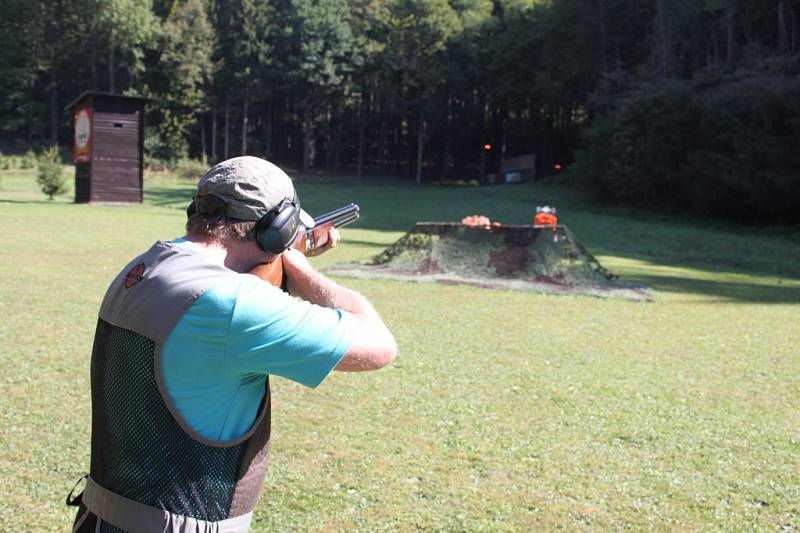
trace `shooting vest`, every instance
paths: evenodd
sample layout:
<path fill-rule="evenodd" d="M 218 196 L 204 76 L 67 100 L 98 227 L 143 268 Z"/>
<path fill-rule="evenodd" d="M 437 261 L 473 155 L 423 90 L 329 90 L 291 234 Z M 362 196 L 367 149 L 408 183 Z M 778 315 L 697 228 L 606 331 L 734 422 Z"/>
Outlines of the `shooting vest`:
<path fill-rule="evenodd" d="M 110 285 L 100 309 L 91 362 L 92 416 L 91 465 L 86 487 L 78 500 L 80 507 L 73 531 L 127 532 L 234 533 L 247 532 L 266 475 L 270 430 L 270 398 L 268 381 L 255 423 L 245 435 L 232 441 L 221 442 L 208 439 L 193 431 L 178 412 L 167 394 L 162 373 L 162 352 L 165 341 L 179 320 L 203 292 L 224 278 L 237 274 L 204 258 L 204 254 L 160 242 L 128 265 Z"/>

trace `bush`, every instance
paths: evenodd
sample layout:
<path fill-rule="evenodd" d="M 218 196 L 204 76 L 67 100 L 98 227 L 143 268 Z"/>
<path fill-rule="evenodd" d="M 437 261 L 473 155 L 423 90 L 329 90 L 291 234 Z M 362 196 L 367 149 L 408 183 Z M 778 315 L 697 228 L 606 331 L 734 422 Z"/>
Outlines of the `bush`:
<path fill-rule="evenodd" d="M 744 79 L 728 80 L 706 88 L 684 81 L 671 81 L 645 85 L 618 99 L 610 110 L 596 119 L 584 136 L 584 148 L 577 152 L 573 173 L 604 199 L 672 211 L 685 211 L 700 215 L 747 222 L 800 223 L 800 212 L 795 207 L 800 201 L 800 189 L 797 185 L 800 166 L 800 137 L 796 134 L 800 119 L 800 81 L 789 77 L 752 75 Z"/>
<path fill-rule="evenodd" d="M 166 161 L 173 164 L 188 157 L 189 149 L 184 129 L 181 128 L 182 123 L 180 119 L 168 112 L 168 110 L 163 110 L 161 124 L 159 128 L 146 128 L 144 144 L 145 152 L 148 156 L 159 160 Z"/>
<path fill-rule="evenodd" d="M 172 154 L 170 154 L 168 149 L 160 132 L 157 128 L 149 127 L 145 128 L 144 149 L 145 157 L 149 160 L 151 159 L 157 161 L 162 162 L 171 160 Z"/>
<path fill-rule="evenodd" d="M 5 170 L 9 170 L 14 168 L 14 160 L 13 156 L 0 155 L 0 169 Z"/>
<path fill-rule="evenodd" d="M 30 149 L 20 158 L 20 169 L 33 169 L 36 165 L 37 159 L 34 153 Z"/>
<path fill-rule="evenodd" d="M 607 199 L 651 206 L 667 204 L 681 190 L 683 178 L 680 171 L 684 166 L 690 148 L 696 141 L 690 133 L 697 129 L 696 117 L 691 105 L 691 92 L 683 83 L 668 82 L 660 85 L 646 85 L 616 102 L 614 109 L 600 117 L 586 135 L 587 148 L 578 152 L 574 171 L 589 178 L 592 186 Z"/>
<path fill-rule="evenodd" d="M 698 132 L 701 140 L 688 156 L 686 171 L 694 177 L 689 188 L 689 194 L 694 198 L 712 198 L 705 211 L 712 215 L 749 221 L 766 220 L 778 222 L 798 222 L 800 218 L 796 207 L 800 201 L 798 177 L 800 173 L 800 140 L 797 133 L 800 120 L 800 82 L 783 77 L 752 79 L 728 84 L 697 99 L 695 107 L 702 120 Z"/>
<path fill-rule="evenodd" d="M 172 167 L 172 171 L 177 178 L 188 181 L 196 182 L 205 174 L 208 169 L 207 164 L 201 161 L 192 159 L 187 159 L 178 162 Z"/>
<path fill-rule="evenodd" d="M 62 195 L 68 191 L 67 182 L 62 172 L 62 161 L 57 147 L 52 147 L 41 154 L 37 161 L 38 165 L 38 172 L 36 180 L 42 192 L 47 195 L 49 200 L 53 200 L 55 196 Z"/>

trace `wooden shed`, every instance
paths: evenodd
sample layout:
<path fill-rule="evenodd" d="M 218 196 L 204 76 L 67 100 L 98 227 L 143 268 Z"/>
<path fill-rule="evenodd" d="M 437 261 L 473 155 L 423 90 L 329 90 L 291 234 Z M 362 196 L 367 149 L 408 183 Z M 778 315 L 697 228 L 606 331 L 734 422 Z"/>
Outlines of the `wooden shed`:
<path fill-rule="evenodd" d="M 75 179 L 75 203 L 93 202 L 128 203 L 142 201 L 144 125 L 144 110 L 146 99 L 107 93 L 87 91 L 83 93 L 67 107 L 74 117 L 74 133 L 73 156 L 76 170 Z"/>

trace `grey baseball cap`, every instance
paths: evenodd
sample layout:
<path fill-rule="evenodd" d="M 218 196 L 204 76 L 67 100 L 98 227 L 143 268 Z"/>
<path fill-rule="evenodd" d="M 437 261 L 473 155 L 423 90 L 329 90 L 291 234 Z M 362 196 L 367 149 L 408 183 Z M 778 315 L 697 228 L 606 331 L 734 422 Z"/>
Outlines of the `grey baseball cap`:
<path fill-rule="evenodd" d="M 231 218 L 257 221 L 268 212 L 286 201 L 299 203 L 291 178 L 277 166 L 261 158 L 250 156 L 243 156 L 226 160 L 212 167 L 198 182 L 196 198 L 200 199 L 209 194 L 224 201 L 226 205 L 226 215 Z M 307 228 L 314 228 L 314 218 L 301 209 L 300 222 Z"/>

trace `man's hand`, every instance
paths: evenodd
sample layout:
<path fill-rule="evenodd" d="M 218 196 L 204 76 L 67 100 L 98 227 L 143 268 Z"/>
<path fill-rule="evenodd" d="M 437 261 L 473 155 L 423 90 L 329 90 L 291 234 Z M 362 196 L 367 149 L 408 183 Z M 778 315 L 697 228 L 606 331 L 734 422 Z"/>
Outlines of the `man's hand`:
<path fill-rule="evenodd" d="M 313 233 L 313 239 L 314 247 L 306 251 L 307 239 L 305 231 L 301 232 L 290 247 L 299 251 L 308 257 L 312 257 L 320 255 L 333 248 L 341 241 L 341 237 L 337 229 L 334 226 L 332 222 L 314 228 Z"/>
<path fill-rule="evenodd" d="M 333 248 L 341 241 L 341 237 L 337 229 L 334 226 L 332 222 L 314 228 L 313 233 L 315 247 L 304 252 L 306 256 L 311 257 L 320 255 Z"/>

